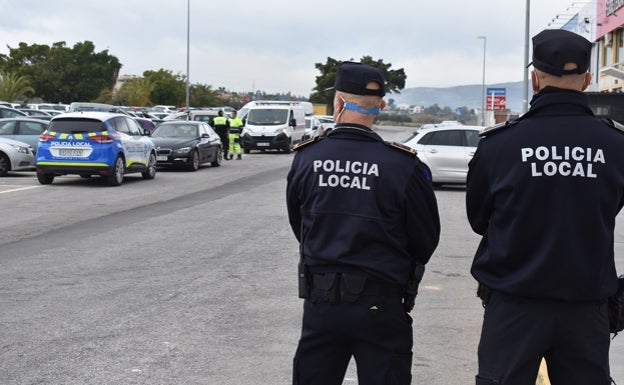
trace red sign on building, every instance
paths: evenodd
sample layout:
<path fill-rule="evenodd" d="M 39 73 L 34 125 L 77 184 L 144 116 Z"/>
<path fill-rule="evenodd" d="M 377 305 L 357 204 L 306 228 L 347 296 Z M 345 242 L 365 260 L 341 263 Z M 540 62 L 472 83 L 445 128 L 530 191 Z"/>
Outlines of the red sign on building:
<path fill-rule="evenodd" d="M 506 110 L 506 88 L 487 88 L 486 105 L 486 111 L 502 110 Z"/>

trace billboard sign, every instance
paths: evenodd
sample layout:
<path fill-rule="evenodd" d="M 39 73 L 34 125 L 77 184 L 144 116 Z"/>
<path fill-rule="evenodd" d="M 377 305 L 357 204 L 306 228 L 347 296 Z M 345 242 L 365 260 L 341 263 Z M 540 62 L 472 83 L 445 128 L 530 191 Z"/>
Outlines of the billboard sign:
<path fill-rule="evenodd" d="M 487 88 L 486 101 L 486 111 L 502 110 L 506 110 L 506 88 Z"/>

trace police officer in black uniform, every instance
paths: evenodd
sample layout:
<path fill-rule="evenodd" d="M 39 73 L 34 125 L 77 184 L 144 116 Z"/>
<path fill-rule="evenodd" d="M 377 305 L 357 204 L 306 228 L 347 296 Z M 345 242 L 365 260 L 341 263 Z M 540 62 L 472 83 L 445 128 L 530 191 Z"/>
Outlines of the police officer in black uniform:
<path fill-rule="evenodd" d="M 610 383 L 609 362 L 609 332 L 606 299 L 615 292 L 617 278 L 614 260 L 614 220 L 624 204 L 624 133 L 616 122 L 595 117 L 583 92 L 592 80 L 589 72 L 592 44 L 580 35 L 564 30 L 544 30 L 533 38 L 532 86 L 535 92 L 529 111 L 518 119 L 485 130 L 469 167 L 466 198 L 468 219 L 474 231 L 483 236 L 473 261 L 471 273 L 479 283 L 479 295 L 486 306 L 478 352 L 479 369 L 475 384 L 534 385 L 542 358 L 546 361 L 549 379 L 553 385 L 606 385 Z"/>
<path fill-rule="evenodd" d="M 229 129 L 230 131 L 229 121 L 224 115 L 223 110 L 218 110 L 218 116 L 213 118 L 213 128 L 220 138 L 222 143 L 223 151 L 223 159 L 229 160 L 229 146 L 230 148 L 229 139 Z"/>
<path fill-rule="evenodd" d="M 295 148 L 297 152 L 287 179 L 287 205 L 291 227 L 300 245 L 302 261 L 300 296 L 306 299 L 304 303 L 302 332 L 294 360 L 293 385 L 341 385 L 350 359 L 354 356 L 360 385 L 411 384 L 412 344 L 412 319 L 408 313 L 413 305 L 417 283 L 439 240 L 440 225 L 436 199 L 428 175 L 412 150 L 399 144 L 387 143 L 371 129 L 374 119 L 384 106 L 385 81 L 380 70 L 359 63 L 345 62 L 339 66 L 334 85 L 336 92 L 334 103 L 336 126 L 326 137 L 311 139 Z"/>

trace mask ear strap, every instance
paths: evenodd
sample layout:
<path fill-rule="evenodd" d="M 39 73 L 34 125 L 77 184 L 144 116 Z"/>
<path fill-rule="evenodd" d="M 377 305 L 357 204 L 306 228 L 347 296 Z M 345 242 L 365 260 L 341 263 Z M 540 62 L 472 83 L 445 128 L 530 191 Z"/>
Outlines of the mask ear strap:
<path fill-rule="evenodd" d="M 380 113 L 381 109 L 380 107 L 368 108 L 359 106 L 353 103 L 346 101 L 344 103 L 344 109 L 354 111 L 364 115 L 377 115 Z"/>

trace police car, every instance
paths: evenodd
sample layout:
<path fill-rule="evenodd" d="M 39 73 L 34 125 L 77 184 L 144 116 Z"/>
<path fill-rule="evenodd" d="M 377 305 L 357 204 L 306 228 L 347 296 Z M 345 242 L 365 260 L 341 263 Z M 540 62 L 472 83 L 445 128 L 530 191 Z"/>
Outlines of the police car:
<path fill-rule="evenodd" d="M 141 172 L 143 179 L 154 179 L 156 172 L 156 153 L 154 144 L 149 138 L 149 133 L 142 129 L 134 119 L 126 115 L 118 113 L 88 111 L 90 112 L 72 112 L 59 115 L 51 119 L 48 129 L 41 134 L 36 155 L 36 173 L 40 184 L 51 184 L 56 176 L 71 174 L 87 177 L 98 175 L 106 179 L 107 183 L 112 186 L 119 186 L 123 181 L 125 174 Z"/>

